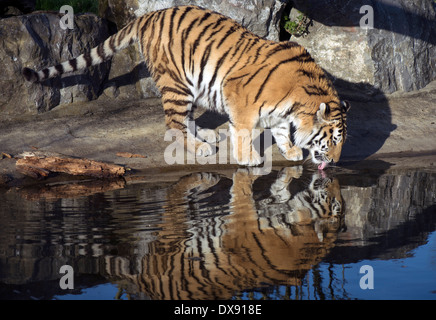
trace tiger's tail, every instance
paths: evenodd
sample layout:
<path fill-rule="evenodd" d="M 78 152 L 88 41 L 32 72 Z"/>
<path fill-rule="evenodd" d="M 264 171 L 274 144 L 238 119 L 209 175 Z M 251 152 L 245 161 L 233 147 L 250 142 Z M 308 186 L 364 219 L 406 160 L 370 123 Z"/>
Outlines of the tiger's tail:
<path fill-rule="evenodd" d="M 26 67 L 22 69 L 22 73 L 26 80 L 34 83 L 43 81 L 61 75 L 65 73 L 72 72 L 102 63 L 110 58 L 117 52 L 127 47 L 137 40 L 138 36 L 137 27 L 140 19 L 136 19 L 128 24 L 117 33 L 109 37 L 103 42 L 89 51 L 75 58 L 47 68 L 37 71 L 31 69 Z"/>

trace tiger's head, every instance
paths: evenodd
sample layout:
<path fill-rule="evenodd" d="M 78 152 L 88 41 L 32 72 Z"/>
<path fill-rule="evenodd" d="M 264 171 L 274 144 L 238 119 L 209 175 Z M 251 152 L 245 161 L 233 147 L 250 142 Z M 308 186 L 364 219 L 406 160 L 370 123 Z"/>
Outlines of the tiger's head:
<path fill-rule="evenodd" d="M 313 124 L 310 129 L 302 134 L 303 138 L 299 139 L 299 146 L 309 150 L 312 157 L 313 163 L 317 164 L 319 169 L 324 169 L 328 164 L 338 162 L 341 155 L 342 148 L 347 136 L 346 114 L 350 108 L 350 105 L 348 101 L 332 101 L 320 103 L 319 108 L 314 117 Z M 297 133 L 297 140 L 298 138 L 298 131 Z"/>
<path fill-rule="evenodd" d="M 334 233 L 344 229 L 345 227 L 344 212 L 345 214 L 344 206 L 344 202 L 342 197 L 339 183 L 336 178 L 331 178 L 318 174 L 314 174 L 308 190 L 310 195 L 311 203 L 310 210 L 314 210 L 312 215 L 314 224 L 313 225 L 318 237 L 320 241 L 329 233 L 334 232 Z"/>

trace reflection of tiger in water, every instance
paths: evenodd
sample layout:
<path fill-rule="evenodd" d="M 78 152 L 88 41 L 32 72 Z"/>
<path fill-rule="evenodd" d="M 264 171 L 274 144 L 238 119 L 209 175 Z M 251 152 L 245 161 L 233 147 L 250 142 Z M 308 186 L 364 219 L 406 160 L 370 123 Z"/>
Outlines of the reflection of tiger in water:
<path fill-rule="evenodd" d="M 324 257 L 333 246 L 339 226 L 338 222 L 342 216 L 339 183 L 334 179 L 325 179 L 315 175 L 306 190 L 300 190 L 294 196 L 287 190 L 300 172 L 293 168 L 283 169 L 275 182 L 271 187 L 271 196 L 256 203 L 253 199 L 253 184 L 257 177 L 245 169 L 239 170 L 233 174 L 233 183 L 230 189 L 231 199 L 229 204 L 217 206 L 221 208 L 230 206 L 230 214 L 217 214 L 192 221 L 187 221 L 187 215 L 204 214 L 205 204 L 214 196 L 222 200 L 221 196 L 215 194 L 223 181 L 225 190 L 229 188 L 228 179 L 214 174 L 200 173 L 184 177 L 167 192 L 169 196 L 161 228 L 155 241 L 150 244 L 148 254 L 143 257 L 141 273 L 135 276 L 127 276 L 148 296 L 153 299 L 226 299 L 241 291 L 260 287 L 264 283 L 270 284 L 299 285 L 306 273 Z M 213 211 L 217 207 L 210 205 L 208 212 Z"/>
<path fill-rule="evenodd" d="M 322 169 L 330 162 L 338 162 L 346 135 L 346 114 L 350 103 L 340 100 L 331 82 L 306 50 L 295 42 L 274 42 L 260 38 L 232 20 L 220 14 L 194 6 L 182 6 L 152 12 L 137 19 L 99 45 L 76 58 L 37 72 L 29 68 L 23 68 L 23 75 L 28 81 L 39 82 L 69 72 L 78 70 L 98 64 L 110 58 L 118 51 L 137 41 L 162 96 L 167 127 L 183 130 L 185 137 L 192 134 L 194 145 L 186 144 L 187 148 L 204 156 L 212 155 L 214 151 L 212 145 L 204 142 L 204 136 L 215 138 L 214 131 L 190 125 L 195 106 L 200 106 L 229 116 L 229 124 L 234 153 L 238 163 L 245 165 L 259 165 L 263 160 L 252 146 L 251 130 L 258 124 L 265 128 L 270 128 L 278 147 L 287 160 L 301 160 L 303 156 L 301 148 L 310 149 L 313 161 Z M 290 136 L 291 123 L 296 129 L 293 143 Z M 249 132 L 238 139 L 236 133 Z"/>
<path fill-rule="evenodd" d="M 336 229 L 343 227 L 343 202 L 338 181 L 334 179 L 323 177 L 324 174 L 314 173 L 308 187 L 292 195 L 288 187 L 292 178 L 296 178 L 300 176 L 302 169 L 298 168 L 286 168 L 281 171 L 278 178 L 271 187 L 271 196 L 259 202 L 258 211 L 259 217 L 271 219 L 282 219 L 283 223 L 296 225 L 307 224 L 313 224 L 315 230 L 320 240 L 323 240 L 324 233 Z M 281 212 L 280 218 L 276 216 Z M 286 210 L 284 214 L 282 210 Z"/>

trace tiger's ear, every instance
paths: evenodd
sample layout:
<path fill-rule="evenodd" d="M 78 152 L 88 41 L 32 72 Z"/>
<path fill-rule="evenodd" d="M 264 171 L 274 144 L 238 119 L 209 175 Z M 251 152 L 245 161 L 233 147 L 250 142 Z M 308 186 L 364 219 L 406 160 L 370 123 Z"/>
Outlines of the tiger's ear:
<path fill-rule="evenodd" d="M 330 112 L 330 108 L 327 104 L 323 103 L 321 103 L 317 112 L 317 117 L 319 122 L 322 122 L 327 120 L 328 115 Z"/>
<path fill-rule="evenodd" d="M 341 101 L 341 103 L 342 111 L 346 113 L 347 112 L 349 111 L 351 107 L 349 102 L 346 100 L 345 100 Z"/>

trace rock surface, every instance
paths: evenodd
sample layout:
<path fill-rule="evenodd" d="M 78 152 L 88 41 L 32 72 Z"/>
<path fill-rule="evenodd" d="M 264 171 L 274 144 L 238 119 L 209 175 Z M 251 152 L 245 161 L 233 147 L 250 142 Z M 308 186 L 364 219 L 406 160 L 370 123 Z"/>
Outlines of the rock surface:
<path fill-rule="evenodd" d="M 120 2 L 116 0 L 100 0 L 100 12 L 103 16 L 116 24 L 118 28 L 122 27 L 128 23 L 128 21 L 153 11 L 180 5 L 194 5 L 213 10 L 232 18 L 260 36 L 269 39 L 279 41 L 279 23 L 281 14 L 285 7 L 287 1 L 273 0 L 256 0 L 247 2 L 242 0 L 164 0 L 160 1 L 146 0 L 129 0 Z"/>
<path fill-rule="evenodd" d="M 359 11 L 361 6 L 368 3 L 363 1 L 308 1 L 294 0 L 292 4 L 291 17 L 295 16 L 297 8 L 314 20 L 308 36 L 294 39 L 307 48 L 319 63 L 334 78 L 342 96 L 369 100 L 373 96 L 383 97 L 386 93 L 415 90 L 423 87 L 436 78 L 436 34 L 435 11 L 432 3 L 422 0 L 393 2 L 389 0 L 368 2 L 374 10 L 374 29 L 366 30 L 358 27 L 363 16 Z M 28 15 L 0 19 L 0 62 L 5 68 L 0 77 L 0 83 L 3 89 L 0 93 L 0 113 L 5 117 L 45 112 L 59 105 L 91 100 L 99 98 L 125 100 L 158 97 L 159 93 L 150 77 L 137 45 L 128 48 L 116 55 L 111 61 L 84 71 L 40 84 L 25 83 L 19 72 L 25 66 L 38 69 L 75 57 L 106 39 L 114 31 L 107 22 L 93 15 L 76 15 L 74 30 L 62 30 L 59 24 L 61 16 L 54 13 L 35 13 Z M 273 0 L 244 2 L 240 0 L 203 0 L 199 1 L 181 0 L 150 1 L 146 0 L 130 0 L 122 2 L 113 0 L 100 0 L 101 13 L 120 28 L 133 19 L 148 12 L 176 5 L 195 4 L 218 11 L 235 19 L 260 36 L 275 40 L 279 38 L 279 21 L 285 10 L 286 1 Z"/>
<path fill-rule="evenodd" d="M 4 117 L 25 114 L 33 114 L 45 112 L 59 105 L 68 104 L 73 102 L 86 101 L 97 98 L 102 90 L 102 83 L 109 71 L 108 62 L 81 72 L 76 75 L 72 74 L 61 79 L 55 79 L 39 84 L 26 83 L 21 74 L 23 66 L 38 69 L 50 66 L 77 56 L 87 49 L 100 43 L 109 36 L 107 25 L 97 16 L 88 14 L 75 16 L 74 29 L 63 30 L 60 26 L 60 15 L 53 13 L 36 13 L 27 15 L 5 18 L 0 20 L 0 64 L 4 67 L 0 76 L 0 84 L 2 88 L 0 92 L 0 114 Z"/>
<path fill-rule="evenodd" d="M 165 139 L 166 130 L 164 122 L 164 114 L 160 99 L 152 99 L 125 101 L 121 106 L 116 99 L 108 100 L 99 99 L 94 101 L 62 106 L 43 114 L 18 121 L 0 121 L 0 152 L 14 156 L 26 151 L 55 152 L 70 156 L 124 165 L 134 170 L 147 170 L 153 168 L 169 168 L 183 171 L 192 166 L 186 160 L 182 166 L 166 162 L 165 154 L 168 148 L 175 139 Z M 426 155 L 425 164 L 436 163 L 435 153 L 436 149 L 436 107 L 433 103 L 436 99 L 436 81 L 419 91 L 390 97 L 384 101 L 373 102 L 351 101 L 352 106 L 348 118 L 349 135 L 343 149 L 341 160 L 349 161 L 369 159 L 386 158 L 390 159 L 395 156 L 405 157 L 418 154 Z M 217 115 L 198 110 L 199 122 L 203 126 L 218 130 L 227 128 L 226 119 L 217 120 Z M 221 165 L 221 157 L 196 158 L 195 165 L 202 164 L 197 169 L 204 171 L 222 167 L 234 168 L 230 160 Z M 3 158 L 0 162 L 0 173 L 14 176 L 16 159 Z M 292 165 L 279 154 L 277 145 L 271 145 L 273 163 L 277 165 Z M 147 158 L 127 158 L 116 155 L 121 152 L 143 155 Z M 213 158 L 217 164 L 212 163 Z"/>
<path fill-rule="evenodd" d="M 23 13 L 29 13 L 35 10 L 36 0 L 1 0 L 0 3 L 0 16 L 6 15 L 5 16 L 20 14 Z"/>
<path fill-rule="evenodd" d="M 436 20 L 435 5 L 432 1 L 422 0 L 353 1 L 343 0 L 292 0 L 291 17 L 295 17 L 297 9 L 313 20 L 313 26 L 309 28 L 309 36 L 291 39 L 305 46 L 321 66 L 327 70 L 332 76 L 342 81 L 336 82 L 351 91 L 358 89 L 368 95 L 384 94 L 399 91 L 406 92 L 422 88 L 436 78 Z M 373 29 L 365 29 L 361 27 L 371 23 L 366 18 L 370 11 L 360 8 L 365 5 L 373 9 Z"/>

